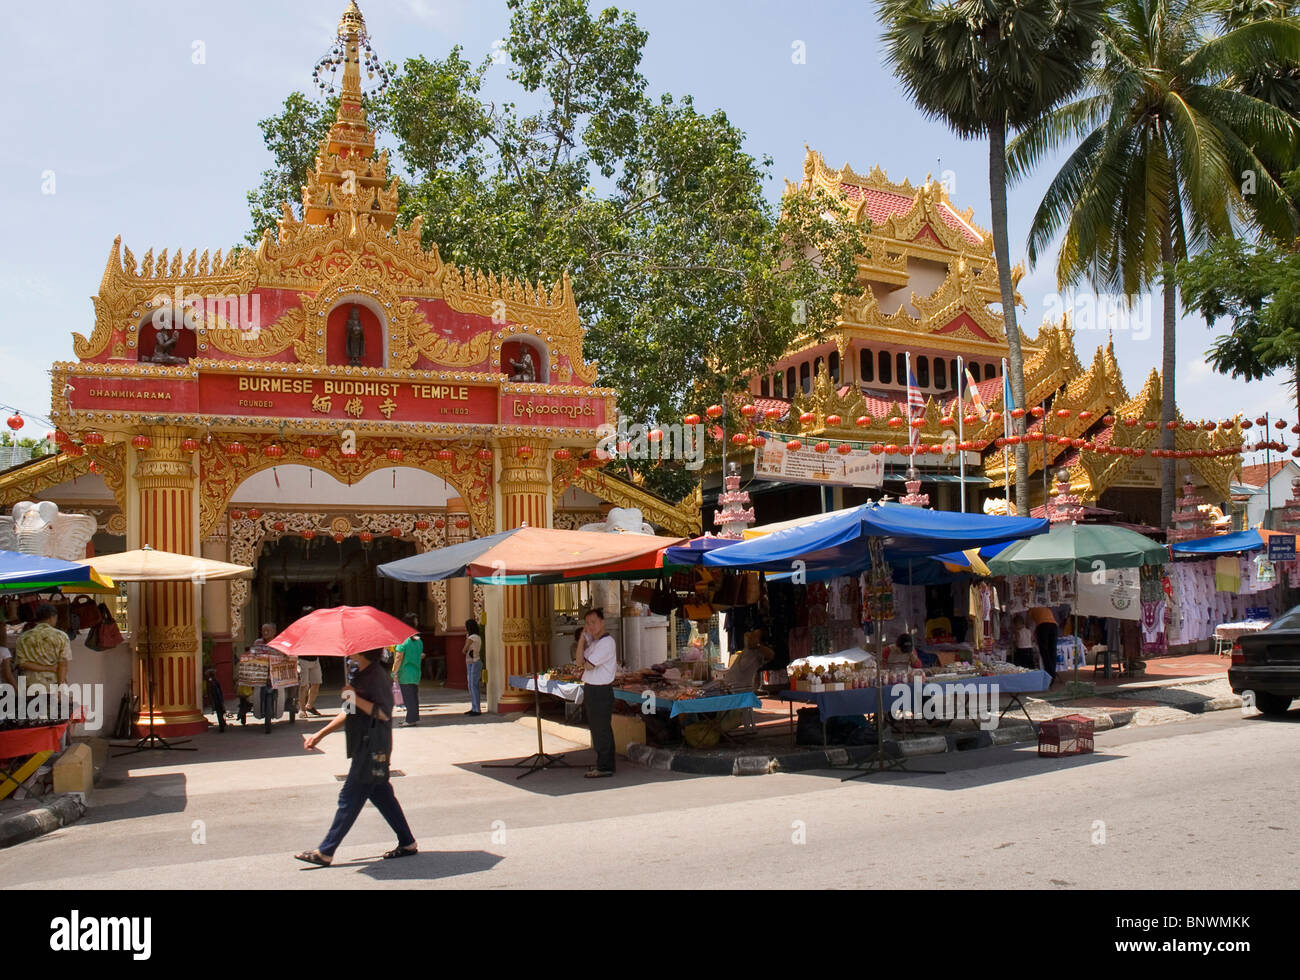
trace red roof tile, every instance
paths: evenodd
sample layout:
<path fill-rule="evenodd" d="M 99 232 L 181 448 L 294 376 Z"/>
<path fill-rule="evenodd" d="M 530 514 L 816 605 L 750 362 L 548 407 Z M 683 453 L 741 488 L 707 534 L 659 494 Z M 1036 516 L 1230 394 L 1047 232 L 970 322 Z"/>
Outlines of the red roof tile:
<path fill-rule="evenodd" d="M 1289 460 L 1273 460 L 1266 464 L 1260 464 L 1242 467 L 1240 483 L 1250 486 L 1262 487 L 1274 476 L 1288 464 Z"/>
<path fill-rule="evenodd" d="M 914 199 L 905 195 L 874 189 L 867 189 L 851 184 L 842 184 L 842 193 L 847 200 L 855 202 L 866 198 L 865 212 L 874 225 L 879 225 L 892 216 L 905 214 L 911 210 Z M 967 242 L 973 245 L 982 244 L 982 238 L 947 204 L 942 202 L 937 205 L 941 218 L 948 227 L 959 232 Z"/>

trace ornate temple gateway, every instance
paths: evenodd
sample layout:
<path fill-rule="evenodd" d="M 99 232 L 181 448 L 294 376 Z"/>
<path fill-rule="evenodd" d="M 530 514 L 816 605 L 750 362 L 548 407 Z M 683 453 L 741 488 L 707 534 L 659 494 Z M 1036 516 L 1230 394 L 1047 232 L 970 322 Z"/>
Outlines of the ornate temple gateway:
<path fill-rule="evenodd" d="M 302 195 L 301 219 L 287 202 L 277 228 L 252 249 L 200 253 L 149 249 L 139 257 L 119 240 L 113 243 L 94 304 L 94 329 L 73 339 L 77 361 L 54 364 L 52 419 L 58 427 L 62 451 L 0 477 L 2 502 L 47 496 L 98 515 L 105 548 L 153 548 L 259 565 L 258 580 L 226 586 L 159 585 L 151 588 L 149 645 L 166 680 L 155 719 L 158 732 L 178 734 L 204 729 L 199 689 L 201 639 L 210 644 L 214 663 L 229 659 L 231 645 L 250 636 L 249 601 L 266 617 L 272 570 L 295 602 L 386 600 L 391 610 L 413 599 L 375 583 L 373 564 L 408 553 L 522 524 L 576 527 L 601 518 L 601 501 L 642 509 L 645 519 L 672 533 L 693 533 L 700 524 L 694 499 L 674 507 L 594 468 L 586 457 L 602 424 L 615 419 L 614 391 L 595 386 L 596 367 L 582 358 L 583 331 L 568 278 L 550 287 L 455 267 L 421 244 L 421 227 L 396 228 L 397 179 L 388 177 L 386 153 L 377 154 L 363 104 L 361 59 L 372 60 L 364 20 L 353 2 L 339 22 L 335 62 L 342 64 L 341 102 Z M 534 618 L 550 636 L 549 608 L 542 596 L 511 586 L 495 611 L 503 649 L 495 674 L 526 672 Z M 453 635 L 474 610 L 467 585 L 458 601 L 445 584 L 433 588 L 438 630 Z M 291 590 L 324 565 L 340 568 L 330 596 Z M 502 710 L 524 704 L 505 690 Z M 297 616 L 281 595 L 279 616 Z"/>
<path fill-rule="evenodd" d="M 907 467 L 915 466 L 923 482 L 935 484 L 934 507 L 957 511 L 957 416 L 972 409 L 957 403 L 959 354 L 970 372 L 989 415 L 1003 411 L 1002 359 L 1008 354 L 1002 315 L 990 306 L 1000 301 L 992 234 L 974 225 L 971 210 L 957 211 L 942 183 L 929 179 L 919 186 L 891 181 L 878 167 L 861 176 L 847 165 L 834 171 L 810 148 L 799 188 L 819 188 L 847 203 L 853 221 L 870 224 L 867 254 L 859 259 L 860 294 L 847 298 L 839 324 L 824 337 L 806 336 L 750 386 L 748 396 L 776 434 L 796 436 L 805 448 L 841 442 L 889 447 L 908 447 L 907 356 L 924 402 L 919 439 L 922 452 L 913 458 L 897 452 L 885 456 L 884 492 L 901 495 Z M 1068 316 L 1023 339 L 1026 407 L 1045 406 L 1044 418 L 1032 422 L 1028 444 L 1031 505 L 1041 508 L 1050 477 L 1066 468 L 1072 490 L 1089 503 L 1157 524 L 1161 461 L 1149 453 L 1160 445 L 1161 384 L 1154 370 L 1135 395 L 1126 388 L 1111 343 L 1099 347 L 1087 367 L 1076 354 L 1074 334 Z M 1188 474 L 1211 502 L 1226 502 L 1242 457 L 1231 450 L 1243 441 L 1235 420 L 1207 428 L 1179 416 L 1176 450 L 1184 455 L 1178 482 Z M 992 419 L 965 425 L 968 511 L 1003 504 L 1003 454 L 994 442 L 1003 435 L 1002 422 Z M 863 490 L 836 488 L 841 506 L 862 502 Z M 763 520 L 792 516 L 772 500 Z M 1014 285 L 1024 276 L 1020 266 L 1011 271 Z"/>

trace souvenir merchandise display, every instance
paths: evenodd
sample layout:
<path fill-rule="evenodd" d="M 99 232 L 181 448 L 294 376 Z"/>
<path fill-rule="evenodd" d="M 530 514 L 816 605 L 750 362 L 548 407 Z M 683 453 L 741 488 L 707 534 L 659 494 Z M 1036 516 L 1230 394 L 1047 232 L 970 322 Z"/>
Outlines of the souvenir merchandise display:
<path fill-rule="evenodd" d="M 1249 620 L 1248 610 L 1252 608 L 1266 608 L 1271 619 L 1282 612 L 1283 590 L 1275 588 L 1253 593 L 1231 593 L 1217 590 L 1215 578 L 1219 578 L 1216 561 L 1179 561 L 1169 568 L 1170 591 L 1166 594 L 1167 606 L 1165 618 L 1167 630 L 1166 646 L 1178 647 L 1207 641 L 1214 637 L 1216 628 L 1221 624 Z M 1240 571 L 1240 559 L 1228 555 L 1234 570 Z"/>
<path fill-rule="evenodd" d="M 583 670 L 577 663 L 570 663 L 560 666 L 551 668 L 541 675 L 549 679 L 562 682 L 576 682 L 581 680 Z"/>
<path fill-rule="evenodd" d="M 653 693 L 656 699 L 671 701 L 687 700 L 729 693 L 727 686 L 720 680 L 707 681 L 697 677 L 699 663 L 671 660 L 637 671 L 619 671 L 614 680 L 614 687 L 633 694 Z"/>
<path fill-rule="evenodd" d="M 861 574 L 862 609 L 861 620 L 864 624 L 879 624 L 891 621 L 895 618 L 894 605 L 894 591 L 892 573 L 889 565 L 884 559 L 883 544 L 879 538 L 874 537 L 868 542 L 872 561 L 870 570 Z"/>

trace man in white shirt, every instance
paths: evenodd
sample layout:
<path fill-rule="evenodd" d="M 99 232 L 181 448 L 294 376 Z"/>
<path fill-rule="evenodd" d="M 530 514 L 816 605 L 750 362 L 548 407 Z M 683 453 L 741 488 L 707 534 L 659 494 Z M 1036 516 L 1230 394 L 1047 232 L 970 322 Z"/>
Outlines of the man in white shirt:
<path fill-rule="evenodd" d="M 603 609 L 594 607 L 584 615 L 585 628 L 577 643 L 574 659 L 583 670 L 584 695 L 583 699 L 591 732 L 592 745 L 596 752 L 596 766 L 586 772 L 586 778 L 613 777 L 615 768 L 615 748 L 611 721 L 614 701 L 613 684 L 616 668 L 616 648 L 612 637 L 605 632 Z"/>

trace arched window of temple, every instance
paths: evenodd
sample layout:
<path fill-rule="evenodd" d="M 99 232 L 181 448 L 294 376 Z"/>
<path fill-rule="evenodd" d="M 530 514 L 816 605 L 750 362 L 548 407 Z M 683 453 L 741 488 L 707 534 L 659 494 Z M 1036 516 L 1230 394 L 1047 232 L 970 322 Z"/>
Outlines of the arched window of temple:
<path fill-rule="evenodd" d="M 934 384 L 935 388 L 941 391 L 946 391 L 948 387 L 947 376 L 947 363 L 941 359 L 936 358 L 934 362 Z"/>
<path fill-rule="evenodd" d="M 787 397 L 793 397 L 796 391 L 797 375 L 795 366 L 791 366 L 786 373 L 786 383 Z"/>
<path fill-rule="evenodd" d="M 770 379 L 765 376 L 761 379 L 760 386 L 760 397 L 770 397 Z"/>
<path fill-rule="evenodd" d="M 922 388 L 928 388 L 930 384 L 929 358 L 925 356 L 917 357 L 916 368 L 917 385 Z"/>
<path fill-rule="evenodd" d="M 784 397 L 784 372 L 777 371 L 773 378 L 773 393 L 774 397 L 780 398 Z"/>
<path fill-rule="evenodd" d="M 986 362 L 984 372 L 984 380 L 989 380 L 997 377 L 997 370 L 994 364 Z"/>
<path fill-rule="evenodd" d="M 809 394 L 811 391 L 811 384 L 810 367 L 809 362 L 805 361 L 799 366 L 800 376 L 800 383 L 801 389 L 804 394 Z"/>
<path fill-rule="evenodd" d="M 904 385 L 908 384 L 907 367 L 907 359 L 904 353 L 901 352 L 896 355 L 896 367 L 895 374 L 898 380 L 898 385 Z"/>
<path fill-rule="evenodd" d="M 870 382 L 874 381 L 875 355 L 870 349 L 862 349 L 859 356 L 860 382 Z"/>
<path fill-rule="evenodd" d="M 892 383 L 892 360 L 890 354 L 886 351 L 881 351 L 878 358 L 879 374 L 879 383 L 887 385 Z"/>
<path fill-rule="evenodd" d="M 818 356 L 813 360 L 812 374 L 814 378 L 820 375 L 823 364 L 823 357 Z"/>
<path fill-rule="evenodd" d="M 828 357 L 828 371 L 831 378 L 834 383 L 838 384 L 840 380 L 840 365 L 838 352 L 831 352 Z"/>

